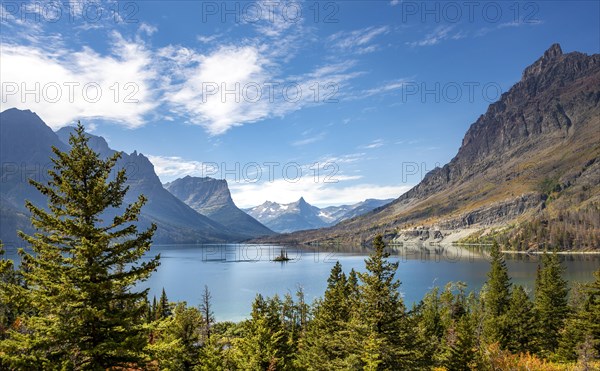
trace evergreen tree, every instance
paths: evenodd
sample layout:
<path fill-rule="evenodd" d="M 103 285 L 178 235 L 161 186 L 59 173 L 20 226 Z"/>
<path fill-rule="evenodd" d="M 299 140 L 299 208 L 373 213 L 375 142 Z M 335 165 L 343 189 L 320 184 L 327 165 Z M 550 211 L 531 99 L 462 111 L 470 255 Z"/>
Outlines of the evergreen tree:
<path fill-rule="evenodd" d="M 358 274 L 361 283 L 359 287 L 359 300 L 358 311 L 354 319 L 354 324 L 357 336 L 364 341 L 370 339 L 371 346 L 380 345 L 379 353 L 381 358 L 380 369 L 409 369 L 414 361 L 413 345 L 414 335 L 406 317 L 405 308 L 399 292 L 400 282 L 394 279 L 395 273 L 398 267 L 398 262 L 394 263 L 388 262 L 389 255 L 386 251 L 382 236 L 378 235 L 374 238 L 373 246 L 374 250 L 365 261 L 367 272 Z"/>
<path fill-rule="evenodd" d="M 583 319 L 596 354 L 600 356 L 600 268 L 594 274 L 595 278 L 594 282 L 590 284 L 587 290 L 587 299 L 585 305 L 585 310 L 583 314 Z"/>
<path fill-rule="evenodd" d="M 160 298 L 156 307 L 155 313 L 155 317 L 157 320 L 167 318 L 171 316 L 172 315 L 171 304 L 170 304 L 167 296 L 164 287 L 163 287 Z"/>
<path fill-rule="evenodd" d="M 435 287 L 425 295 L 421 302 L 412 310 L 412 317 L 416 324 L 418 343 L 418 348 L 421 353 L 422 365 L 425 368 L 430 368 L 434 366 L 439 366 L 439 359 L 442 349 L 445 334 L 447 329 L 443 320 L 443 308 L 439 293 L 439 288 Z"/>
<path fill-rule="evenodd" d="M 457 321 L 455 326 L 451 328 L 451 332 L 448 339 L 449 351 L 444 365 L 448 370 L 457 371 L 469 371 L 477 368 L 474 367 L 476 356 L 476 345 L 473 326 L 468 316 L 464 315 Z"/>
<path fill-rule="evenodd" d="M 563 328 L 564 322 L 569 312 L 567 299 L 568 291 L 567 282 L 562 278 L 564 269 L 555 253 L 551 254 L 545 253 L 542 258 L 542 265 L 538 272 L 535 285 L 535 292 L 534 307 L 536 311 L 538 319 L 537 327 L 538 331 L 537 342 L 542 355 L 548 356 L 557 349 L 559 341 L 561 328 Z"/>
<path fill-rule="evenodd" d="M 348 355 L 348 324 L 350 317 L 350 305 L 348 295 L 349 291 L 346 277 L 338 260 L 334 266 L 327 281 L 328 285 L 323 299 L 316 302 L 314 308 L 314 315 L 303 338 L 301 339 L 299 359 L 298 363 L 303 369 L 316 370 L 327 370 L 334 369 L 343 363 L 344 358 Z"/>
<path fill-rule="evenodd" d="M 153 360 L 157 362 L 161 370 L 191 370 L 198 366 L 200 362 L 201 345 L 200 342 L 203 319 L 199 309 L 194 307 L 188 307 L 185 302 L 178 302 L 173 307 L 172 314 L 153 323 L 153 342 L 149 345 L 147 350 L 151 355 Z"/>
<path fill-rule="evenodd" d="M 506 315 L 506 320 L 507 330 L 504 344 L 508 350 L 515 353 L 532 351 L 535 339 L 536 323 L 536 318 L 533 308 L 533 304 L 522 286 L 518 285 L 513 288 L 508 311 Z"/>
<path fill-rule="evenodd" d="M 287 352 L 285 334 L 282 328 L 281 320 L 279 309 L 281 302 L 277 296 L 269 300 L 265 300 L 259 293 L 253 304 L 251 318 L 244 323 L 244 336 L 235 342 L 236 353 L 235 357 L 238 369 L 250 370 L 285 369 L 286 365 L 286 357 L 292 356 L 285 353 Z"/>
<path fill-rule="evenodd" d="M 159 256 L 140 264 L 141 257 L 149 250 L 155 226 L 139 233 L 135 223 L 146 200 L 142 195 L 134 203 L 127 206 L 123 214 L 109 218 L 110 212 L 121 206 L 127 190 L 125 169 L 111 173 L 120 155 L 116 154 L 104 160 L 88 146 L 89 138 L 85 135 L 83 126 L 79 124 L 69 140 L 71 150 L 66 153 L 54 148 L 53 168 L 48 171 L 50 180 L 45 184 L 31 180 L 30 183 L 48 198 L 48 210 L 27 202 L 26 206 L 32 215 L 31 221 L 37 231 L 34 235 L 19 234 L 33 249 L 33 254 L 22 253 L 23 275 L 32 309 L 32 314 L 23 319 L 22 331 L 14 330 L 8 331 L 8 338 L 0 343 L 0 353 L 5 352 L 12 367 L 35 369 L 49 367 L 71 369 L 105 369 L 111 367 L 141 365 L 146 361 L 142 351 L 147 341 L 147 334 L 143 328 L 144 302 L 147 292 L 135 290 L 135 284 L 148 278 L 159 264 Z M 109 180 L 112 173 L 115 179 Z"/>
<path fill-rule="evenodd" d="M 503 254 L 501 252 L 498 244 L 495 240 L 490 252 L 491 258 L 491 264 L 490 269 L 487 275 L 488 279 L 485 284 L 482 294 L 484 309 L 484 335 L 489 342 L 499 342 L 502 348 L 506 347 L 506 339 L 508 335 L 505 314 L 509 308 L 510 300 L 510 292 L 511 284 Z"/>

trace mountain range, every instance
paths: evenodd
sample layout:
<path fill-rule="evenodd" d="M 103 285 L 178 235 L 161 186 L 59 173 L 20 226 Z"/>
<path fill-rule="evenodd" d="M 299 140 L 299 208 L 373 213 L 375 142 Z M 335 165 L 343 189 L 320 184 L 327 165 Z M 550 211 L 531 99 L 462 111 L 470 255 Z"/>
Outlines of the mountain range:
<path fill-rule="evenodd" d="M 238 208 L 235 204 L 231 197 L 230 191 L 226 180 L 221 180 L 208 177 L 196 177 L 186 176 L 164 185 L 167 190 L 200 214 L 204 215 L 226 227 L 231 231 L 247 238 L 258 236 L 276 234 L 258 221 Z"/>
<path fill-rule="evenodd" d="M 54 133 L 35 113 L 28 110 L 8 109 L 0 114 L 0 157 L 2 164 L 0 171 L 0 239 L 6 244 L 19 244 L 20 240 L 16 234 L 17 229 L 29 233 L 33 232 L 29 224 L 28 213 L 25 207 L 25 200 L 29 200 L 38 205 L 46 205 L 47 201 L 34 187 L 28 184 L 28 177 L 42 182 L 46 180 L 46 172 L 51 166 L 52 146 L 64 151 L 69 149 L 68 139 L 73 127 L 65 127 Z M 254 220 L 253 228 L 245 230 L 234 226 L 241 213 L 245 216 L 241 211 L 231 215 L 231 220 L 212 213 L 215 220 L 198 212 L 164 188 L 154 170 L 152 163 L 142 154 L 135 151 L 130 154 L 121 152 L 121 157 L 114 168 L 127 170 L 129 191 L 124 200 L 125 205 L 132 202 L 142 193 L 149 199 L 142 211 L 139 224 L 142 228 L 156 222 L 158 227 L 153 240 L 158 243 L 217 243 L 242 241 L 249 238 L 274 233 Z M 104 158 L 117 152 L 110 148 L 104 138 L 87 133 L 90 147 Z M 122 210 L 109 210 L 106 218 Z"/>
<path fill-rule="evenodd" d="M 560 45 L 554 44 L 536 61 L 525 69 L 520 80 L 487 109 L 469 128 L 456 155 L 449 163 L 426 174 L 420 183 L 386 206 L 328 228 L 282 235 L 258 241 L 297 243 L 341 243 L 368 244 L 376 234 L 383 234 L 388 241 L 481 241 L 488 237 L 498 238 L 518 249 L 536 249 L 550 246 L 567 249 L 592 249 L 600 247 L 600 54 L 587 55 L 579 52 L 563 53 Z"/>
<path fill-rule="evenodd" d="M 393 200 L 382 200 L 370 199 L 351 205 L 331 206 L 324 208 L 319 208 L 308 203 L 302 197 L 297 201 L 292 203 L 284 204 L 268 201 L 255 207 L 243 210 L 253 217 L 276 232 L 283 233 L 320 228 L 336 224 L 342 221 L 365 213 L 382 206 Z"/>

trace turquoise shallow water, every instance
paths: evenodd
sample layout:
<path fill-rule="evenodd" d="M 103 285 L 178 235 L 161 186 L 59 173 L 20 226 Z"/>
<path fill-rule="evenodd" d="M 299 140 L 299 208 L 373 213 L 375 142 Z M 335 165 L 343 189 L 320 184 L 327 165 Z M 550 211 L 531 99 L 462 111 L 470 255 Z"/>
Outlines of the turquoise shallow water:
<path fill-rule="evenodd" d="M 148 256 L 161 253 L 161 266 L 142 287 L 150 287 L 150 295 L 159 296 L 164 286 L 170 301 L 186 301 L 194 306 L 198 304 L 204 285 L 208 285 L 212 295 L 215 315 L 219 321 L 228 320 L 236 321 L 245 318 L 250 312 L 252 300 L 257 293 L 269 296 L 276 294 L 294 293 L 301 285 L 309 302 L 324 294 L 328 274 L 338 259 L 347 273 L 353 268 L 359 271 L 364 271 L 364 260 L 368 254 L 367 250 L 345 248 L 341 251 L 335 251 L 331 248 L 316 250 L 292 247 L 287 248 L 288 257 L 294 259 L 284 263 L 270 261 L 281 252 L 281 246 L 263 245 L 154 245 Z M 420 300 L 424 294 L 434 286 L 442 287 L 449 281 L 462 281 L 468 284 L 468 290 L 479 290 L 485 281 L 489 265 L 487 257 L 483 253 L 451 246 L 443 247 L 403 247 L 395 249 L 390 259 L 400 262 L 396 277 L 402 282 L 400 290 L 408 306 Z M 592 274 L 600 265 L 600 255 L 574 255 L 560 255 L 567 272 L 565 277 L 572 282 L 593 280 Z M 539 256 L 506 254 L 506 261 L 513 282 L 532 288 Z M 7 248 L 7 256 L 14 259 L 17 251 Z"/>

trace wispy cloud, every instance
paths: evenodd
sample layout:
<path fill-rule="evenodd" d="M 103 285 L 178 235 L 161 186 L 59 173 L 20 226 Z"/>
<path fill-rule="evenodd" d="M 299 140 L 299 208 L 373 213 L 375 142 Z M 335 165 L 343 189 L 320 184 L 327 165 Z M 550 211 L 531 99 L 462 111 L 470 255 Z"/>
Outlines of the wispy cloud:
<path fill-rule="evenodd" d="M 376 87 L 364 90 L 354 98 L 362 98 L 380 94 L 388 93 L 394 91 L 404 88 L 409 81 L 414 81 L 414 78 L 400 78 L 402 79 L 397 79 L 386 82 Z"/>
<path fill-rule="evenodd" d="M 382 139 L 376 139 L 369 143 L 362 146 L 360 146 L 360 148 L 365 149 L 373 149 L 381 147 L 385 144 L 385 141 Z"/>
<path fill-rule="evenodd" d="M 413 47 L 418 46 L 430 46 L 438 44 L 443 41 L 448 39 L 457 40 L 466 37 L 466 34 L 462 32 L 452 32 L 456 26 L 452 25 L 440 25 L 422 39 L 417 41 L 407 43 L 408 45 Z"/>
<path fill-rule="evenodd" d="M 314 143 L 322 140 L 325 138 L 326 134 L 325 132 L 321 132 L 312 136 L 310 133 L 306 133 L 305 138 L 297 140 L 293 142 L 292 143 L 293 146 L 302 146 Z"/>
<path fill-rule="evenodd" d="M 329 36 L 328 41 L 331 43 L 332 47 L 345 52 L 353 52 L 359 54 L 365 54 L 378 50 L 378 45 L 371 42 L 379 35 L 387 34 L 390 30 L 389 26 L 380 26 L 378 27 L 369 27 L 362 29 L 350 31 L 341 31 Z"/>

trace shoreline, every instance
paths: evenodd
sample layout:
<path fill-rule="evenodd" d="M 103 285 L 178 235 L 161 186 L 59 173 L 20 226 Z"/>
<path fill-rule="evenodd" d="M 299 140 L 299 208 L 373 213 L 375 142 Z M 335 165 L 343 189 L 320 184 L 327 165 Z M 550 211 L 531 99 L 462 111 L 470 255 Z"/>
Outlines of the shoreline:
<path fill-rule="evenodd" d="M 600 251 L 559 251 L 555 253 L 558 255 L 600 255 Z M 547 252 L 543 251 L 530 251 L 532 252 L 524 251 L 523 251 L 501 250 L 503 251 L 500 251 L 505 254 L 516 254 L 537 255 L 541 255 Z M 553 253 L 551 251 L 547 253 Z"/>

